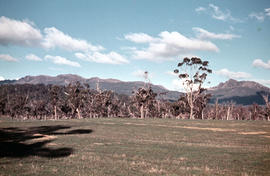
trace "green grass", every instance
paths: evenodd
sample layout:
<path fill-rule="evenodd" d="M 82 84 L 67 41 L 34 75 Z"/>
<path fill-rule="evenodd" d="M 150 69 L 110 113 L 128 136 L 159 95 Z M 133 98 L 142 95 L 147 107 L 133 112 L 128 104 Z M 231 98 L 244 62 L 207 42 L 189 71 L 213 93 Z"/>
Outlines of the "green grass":
<path fill-rule="evenodd" d="M 111 118 L 53 121 L 15 121 L 2 118 L 0 121 L 0 153 L 0 176 L 11 175 L 71 175 L 84 176 L 93 175 L 97 176 L 110 175 L 184 175 L 270 175 L 270 123 L 263 121 L 235 121 L 193 120 L 151 119 L 115 119 Z M 18 147 L 24 147 L 26 150 L 19 150 Z"/>

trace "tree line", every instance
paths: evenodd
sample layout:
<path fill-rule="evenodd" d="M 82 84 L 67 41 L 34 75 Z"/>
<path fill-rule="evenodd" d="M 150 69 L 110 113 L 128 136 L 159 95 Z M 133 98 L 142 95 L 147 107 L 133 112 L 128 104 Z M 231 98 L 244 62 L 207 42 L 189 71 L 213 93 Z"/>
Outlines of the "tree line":
<path fill-rule="evenodd" d="M 153 91 L 148 76 L 148 72 L 145 72 L 145 85 L 134 92 L 132 96 L 122 95 L 117 94 L 111 91 L 103 91 L 98 88 L 96 90 L 91 88 L 88 84 L 82 84 L 78 82 L 65 86 L 36 84 L 38 85 L 28 84 L 6 84 L 0 86 L 0 116 L 9 116 L 13 118 L 24 119 L 66 119 L 75 118 L 79 119 L 84 118 L 116 117 L 127 118 L 166 118 L 189 119 L 206 119 L 235 120 L 269 120 L 270 116 L 270 105 L 268 95 L 262 95 L 266 104 L 265 106 L 260 106 L 256 104 L 249 106 L 236 105 L 232 102 L 225 104 L 219 104 L 217 100 L 215 104 L 208 104 L 211 95 L 206 93 L 205 89 L 202 86 L 205 81 L 208 74 L 212 73 L 212 70 L 208 68 L 208 61 L 202 61 L 200 58 L 195 57 L 191 58 L 185 58 L 179 63 L 174 71 L 182 81 L 186 91 L 177 101 L 172 102 L 162 99 L 163 92 L 158 95 L 162 98 L 157 99 L 158 94 Z"/>

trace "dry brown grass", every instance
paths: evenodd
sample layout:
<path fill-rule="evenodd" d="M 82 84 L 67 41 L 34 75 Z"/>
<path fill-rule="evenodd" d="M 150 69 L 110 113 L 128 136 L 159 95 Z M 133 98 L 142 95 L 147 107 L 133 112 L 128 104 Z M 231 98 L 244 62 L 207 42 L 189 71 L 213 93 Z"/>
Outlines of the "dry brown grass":
<path fill-rule="evenodd" d="M 39 137 L 37 138 L 35 138 L 30 141 L 34 142 L 39 142 L 48 140 L 52 140 L 57 138 L 57 136 L 47 135 L 37 133 L 32 135 L 35 137 Z"/>

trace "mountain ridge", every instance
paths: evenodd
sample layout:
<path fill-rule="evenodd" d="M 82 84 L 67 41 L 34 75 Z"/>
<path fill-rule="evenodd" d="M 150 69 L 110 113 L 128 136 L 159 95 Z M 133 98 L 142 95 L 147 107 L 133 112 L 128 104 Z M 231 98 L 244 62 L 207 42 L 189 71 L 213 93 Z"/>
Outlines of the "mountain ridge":
<path fill-rule="evenodd" d="M 75 83 L 78 81 L 83 84 L 88 84 L 93 89 L 97 89 L 97 85 L 98 83 L 101 90 L 111 90 L 119 94 L 132 95 L 133 91 L 137 90 L 138 88 L 142 87 L 146 84 L 141 81 L 123 81 L 116 79 L 110 78 L 104 79 L 97 77 L 88 78 L 84 78 L 78 75 L 72 74 L 60 74 L 62 75 L 52 76 L 43 75 L 33 76 L 27 76 L 23 77 L 18 80 L 8 80 L 0 81 L 0 85 L 3 84 L 42 84 L 49 85 L 47 84 L 63 85 L 67 85 L 71 83 Z M 234 102 L 237 104 L 249 105 L 255 103 L 260 104 L 264 104 L 262 94 L 270 94 L 270 88 L 264 86 L 256 82 L 252 81 L 238 81 L 233 79 L 229 79 L 228 81 L 221 83 L 216 86 L 212 87 L 207 90 L 207 94 L 208 93 L 212 94 L 211 103 L 213 103 L 218 100 L 220 104 L 221 103 Z M 159 96 L 158 98 L 172 101 L 176 101 L 182 94 L 181 92 L 173 91 L 167 89 L 161 85 L 157 85 L 151 84 L 152 90 L 158 94 L 162 93 L 167 92 L 166 95 Z"/>

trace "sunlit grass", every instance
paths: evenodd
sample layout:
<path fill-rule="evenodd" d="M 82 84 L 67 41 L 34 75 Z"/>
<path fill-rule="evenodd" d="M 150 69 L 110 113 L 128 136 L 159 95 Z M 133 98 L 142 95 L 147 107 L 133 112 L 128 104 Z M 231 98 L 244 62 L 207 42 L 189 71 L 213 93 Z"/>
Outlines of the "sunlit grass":
<path fill-rule="evenodd" d="M 263 121 L 207 121 L 195 120 L 149 119 L 124 119 L 102 118 L 100 119 L 91 119 L 56 121 L 13 121 L 1 119 L 0 126 L 2 131 L 18 129 L 26 133 L 33 133 L 25 140 L 21 142 L 25 144 L 30 144 L 45 141 L 49 141 L 42 147 L 53 151 L 62 148 L 70 148 L 72 152 L 59 157 L 58 155 L 43 155 L 39 153 L 35 155 L 27 155 L 23 157 L 9 156 L 2 154 L 0 160 L 0 175 L 117 175 L 232 175 L 270 175 L 270 123 Z M 40 130 L 32 131 L 30 130 L 40 126 L 61 127 L 61 128 L 52 128 L 54 131 L 49 132 Z"/>

